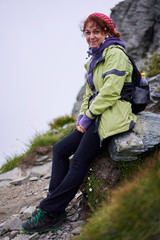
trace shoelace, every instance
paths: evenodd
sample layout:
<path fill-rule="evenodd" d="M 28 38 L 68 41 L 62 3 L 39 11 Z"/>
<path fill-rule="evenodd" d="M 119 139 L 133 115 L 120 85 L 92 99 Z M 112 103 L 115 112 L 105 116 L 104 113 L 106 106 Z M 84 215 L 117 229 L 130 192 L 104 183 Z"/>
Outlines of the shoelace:
<path fill-rule="evenodd" d="M 43 217 L 45 213 L 45 211 L 40 208 L 39 209 L 38 213 L 35 217 L 31 218 L 32 219 L 27 222 L 30 224 L 36 221 L 37 225 L 40 218 L 41 217 Z"/>

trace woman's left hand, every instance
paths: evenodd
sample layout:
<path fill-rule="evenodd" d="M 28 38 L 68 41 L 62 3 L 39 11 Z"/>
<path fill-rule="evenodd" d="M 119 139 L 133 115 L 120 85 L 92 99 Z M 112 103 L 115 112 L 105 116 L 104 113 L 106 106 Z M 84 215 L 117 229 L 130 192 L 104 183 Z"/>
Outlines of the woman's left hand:
<path fill-rule="evenodd" d="M 79 124 L 76 128 L 77 128 L 77 130 L 83 133 L 87 132 L 86 131 L 86 129 L 84 127 Z"/>

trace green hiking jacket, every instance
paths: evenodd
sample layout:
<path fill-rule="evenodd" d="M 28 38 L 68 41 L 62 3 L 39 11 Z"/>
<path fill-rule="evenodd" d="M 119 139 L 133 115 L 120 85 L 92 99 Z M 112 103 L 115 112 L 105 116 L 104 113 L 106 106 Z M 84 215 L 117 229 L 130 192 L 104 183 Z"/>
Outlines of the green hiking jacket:
<path fill-rule="evenodd" d="M 86 85 L 86 93 L 84 94 L 82 103 L 79 115 L 83 115 L 85 111 L 87 116 L 91 119 L 96 118 L 101 115 L 101 118 L 98 129 L 99 134 L 102 140 L 110 136 L 123 132 L 127 131 L 133 126 L 137 119 L 136 115 L 132 114 L 131 106 L 130 102 L 124 100 L 120 100 L 121 97 L 120 94 L 123 87 L 124 83 L 131 82 L 131 79 L 133 68 L 128 58 L 125 54 L 120 48 L 124 50 L 121 46 L 111 45 L 104 50 L 101 58 L 93 69 L 93 81 L 96 91 L 99 92 L 94 101 L 89 105 L 89 98 L 93 95 L 92 91 L 87 82 Z M 84 65 L 88 73 L 89 68 L 90 60 Z"/>

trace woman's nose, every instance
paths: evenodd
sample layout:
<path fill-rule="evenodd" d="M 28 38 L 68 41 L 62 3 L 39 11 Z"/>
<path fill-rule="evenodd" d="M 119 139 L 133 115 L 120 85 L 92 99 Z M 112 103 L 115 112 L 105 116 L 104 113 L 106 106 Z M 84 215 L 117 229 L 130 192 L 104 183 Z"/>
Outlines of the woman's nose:
<path fill-rule="evenodd" d="M 91 32 L 90 35 L 90 39 L 93 39 L 95 36 L 93 32 Z"/>

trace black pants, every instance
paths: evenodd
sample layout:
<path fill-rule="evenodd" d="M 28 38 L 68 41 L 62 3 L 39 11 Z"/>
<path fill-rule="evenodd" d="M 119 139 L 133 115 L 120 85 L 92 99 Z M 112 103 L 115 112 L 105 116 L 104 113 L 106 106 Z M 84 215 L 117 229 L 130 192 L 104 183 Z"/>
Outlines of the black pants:
<path fill-rule="evenodd" d="M 73 198 L 77 192 L 84 179 L 89 166 L 94 159 L 100 152 L 101 150 L 99 137 L 97 133 L 94 133 L 94 129 L 95 125 L 93 120 L 93 122 L 84 134 L 76 130 L 75 130 L 70 134 L 64 138 L 54 145 L 53 150 L 53 156 L 52 173 L 49 188 L 49 195 L 45 199 L 40 202 L 40 208 L 48 212 L 53 214 L 55 213 L 59 213 L 63 212 L 69 203 Z M 69 157 L 74 154 L 74 155 L 69 166 Z"/>

